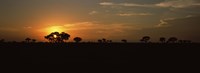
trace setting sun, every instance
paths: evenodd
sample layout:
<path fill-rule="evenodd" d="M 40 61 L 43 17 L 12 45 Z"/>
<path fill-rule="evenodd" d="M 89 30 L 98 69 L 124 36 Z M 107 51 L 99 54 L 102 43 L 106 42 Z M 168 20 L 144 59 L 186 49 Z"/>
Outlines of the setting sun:
<path fill-rule="evenodd" d="M 57 35 L 53 35 L 54 38 L 57 38 Z"/>

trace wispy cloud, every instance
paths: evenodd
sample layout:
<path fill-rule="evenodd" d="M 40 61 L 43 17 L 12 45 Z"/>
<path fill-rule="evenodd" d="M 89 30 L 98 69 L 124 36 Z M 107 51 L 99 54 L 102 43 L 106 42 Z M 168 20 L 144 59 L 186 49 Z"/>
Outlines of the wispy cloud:
<path fill-rule="evenodd" d="M 98 4 L 101 4 L 99 5 L 106 6 L 119 6 L 132 7 L 152 7 L 154 5 L 148 4 L 143 4 L 129 3 L 121 3 L 107 2 L 102 2 Z"/>
<path fill-rule="evenodd" d="M 156 24 L 156 27 L 165 27 L 170 26 L 167 24 L 169 23 L 164 20 L 160 20 L 160 22 L 157 26 Z"/>
<path fill-rule="evenodd" d="M 93 15 L 99 13 L 96 11 L 92 11 L 88 13 L 90 14 L 88 15 Z"/>
<path fill-rule="evenodd" d="M 152 7 L 154 5 L 148 4 L 142 4 L 130 3 L 119 3 L 121 4 L 117 4 L 117 5 L 130 7 Z"/>
<path fill-rule="evenodd" d="M 121 13 L 116 15 L 123 16 L 149 16 L 154 14 L 151 13 Z"/>
<path fill-rule="evenodd" d="M 166 7 L 179 8 L 184 8 L 194 6 L 200 6 L 200 3 L 196 2 L 196 0 L 166 0 L 166 1 L 156 4 L 155 5 L 155 6 L 162 7 Z"/>
<path fill-rule="evenodd" d="M 156 25 L 156 27 L 167 27 L 171 25 L 167 22 L 172 21 L 184 19 L 195 17 L 196 16 L 190 15 L 185 15 L 187 16 L 179 17 L 172 17 L 174 18 L 170 17 L 172 18 L 167 18 L 161 19 L 159 24 Z M 183 22 L 184 22 L 184 21 L 183 20 Z"/>
<path fill-rule="evenodd" d="M 200 6 L 200 3 L 195 0 L 166 0 L 164 1 L 159 3 L 151 4 L 144 4 L 130 3 L 121 3 L 107 2 L 103 2 L 99 3 L 100 5 L 107 6 L 118 6 L 133 7 L 149 7 L 147 8 L 151 7 L 155 8 L 159 7 L 164 8 L 170 8 L 168 7 L 175 8 L 184 8 L 194 6 Z"/>
<path fill-rule="evenodd" d="M 116 5 L 112 2 L 102 2 L 98 4 L 105 6 L 109 6 Z"/>
<path fill-rule="evenodd" d="M 120 30 L 129 29 L 135 29 L 133 26 L 124 24 L 101 24 L 90 22 L 80 22 L 80 23 L 66 24 L 62 26 L 65 28 L 71 28 L 68 30 L 89 30 L 93 29 L 98 30 L 108 30 L 115 31 L 116 29 L 116 31 Z M 109 28 L 104 28 L 107 27 Z"/>

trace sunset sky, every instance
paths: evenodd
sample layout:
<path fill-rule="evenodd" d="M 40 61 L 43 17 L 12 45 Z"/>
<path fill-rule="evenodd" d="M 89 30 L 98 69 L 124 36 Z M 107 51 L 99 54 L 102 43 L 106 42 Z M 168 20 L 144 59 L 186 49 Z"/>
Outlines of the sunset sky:
<path fill-rule="evenodd" d="M 84 41 L 95 41 L 99 39 L 104 38 L 109 39 L 115 41 L 121 41 L 121 39 L 126 39 L 132 42 L 138 42 L 141 37 L 146 36 L 151 36 L 152 41 L 158 41 L 160 37 L 167 37 L 165 38 L 173 37 L 177 37 L 181 39 L 191 40 L 196 42 L 200 42 L 200 33 L 199 35 L 200 29 L 200 0 L 0 0 L 0 39 L 5 39 L 8 41 L 12 41 L 14 40 L 19 41 L 23 41 L 27 37 L 34 38 L 40 41 L 45 41 L 44 36 L 54 31 L 70 33 L 71 37 L 71 42 L 74 37 L 82 37 Z"/>

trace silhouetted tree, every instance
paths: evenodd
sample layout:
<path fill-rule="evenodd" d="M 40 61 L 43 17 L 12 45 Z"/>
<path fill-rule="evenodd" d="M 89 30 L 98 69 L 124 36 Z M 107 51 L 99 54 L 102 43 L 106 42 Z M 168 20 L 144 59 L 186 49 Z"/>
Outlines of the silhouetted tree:
<path fill-rule="evenodd" d="M 54 38 L 52 34 L 50 34 L 44 37 L 44 38 L 49 40 L 49 42 L 54 42 Z"/>
<path fill-rule="evenodd" d="M 27 38 L 25 39 L 27 43 L 29 43 L 31 39 L 29 38 Z"/>
<path fill-rule="evenodd" d="M 36 39 L 32 39 L 32 42 L 35 43 L 36 41 Z"/>
<path fill-rule="evenodd" d="M 127 43 L 127 40 L 125 39 L 120 40 L 124 43 Z"/>
<path fill-rule="evenodd" d="M 12 43 L 17 43 L 17 41 L 12 41 Z"/>
<path fill-rule="evenodd" d="M 106 43 L 106 39 L 104 37 L 102 40 L 103 43 Z"/>
<path fill-rule="evenodd" d="M 61 39 L 60 33 L 58 32 L 54 32 L 50 34 L 54 35 L 53 36 L 54 42 L 58 42 L 56 43 L 60 42 L 63 42 Z"/>
<path fill-rule="evenodd" d="M 110 44 L 111 43 L 114 41 L 110 40 Z"/>
<path fill-rule="evenodd" d="M 52 33 L 44 37 L 46 39 L 50 41 L 51 42 L 63 42 L 69 39 L 70 35 L 64 32 L 61 33 L 57 32 L 52 32 Z"/>
<path fill-rule="evenodd" d="M 187 43 L 192 43 L 192 41 L 191 40 L 187 40 Z"/>
<path fill-rule="evenodd" d="M 145 36 L 139 41 L 143 42 L 148 43 L 150 39 L 150 37 L 149 36 Z"/>
<path fill-rule="evenodd" d="M 167 42 L 168 43 L 176 43 L 177 40 L 179 40 L 175 37 L 170 37 Z"/>
<path fill-rule="evenodd" d="M 63 32 L 60 34 L 61 39 L 64 41 L 68 40 L 70 37 L 71 36 L 67 33 Z"/>
<path fill-rule="evenodd" d="M 99 38 L 98 43 L 112 43 L 112 40 L 108 40 L 104 38 L 100 39 Z"/>
<path fill-rule="evenodd" d="M 160 40 L 161 43 L 165 43 L 166 39 L 167 38 L 161 37 Z"/>
<path fill-rule="evenodd" d="M 107 43 L 112 43 L 112 40 L 107 40 Z"/>
<path fill-rule="evenodd" d="M 5 41 L 5 39 L 2 39 L 1 38 L 0 43 L 4 43 Z"/>
<path fill-rule="evenodd" d="M 78 43 L 83 39 L 79 37 L 75 37 L 73 40 L 77 43 Z"/>
<path fill-rule="evenodd" d="M 98 43 L 102 43 L 102 39 L 101 41 L 99 38 Z"/>

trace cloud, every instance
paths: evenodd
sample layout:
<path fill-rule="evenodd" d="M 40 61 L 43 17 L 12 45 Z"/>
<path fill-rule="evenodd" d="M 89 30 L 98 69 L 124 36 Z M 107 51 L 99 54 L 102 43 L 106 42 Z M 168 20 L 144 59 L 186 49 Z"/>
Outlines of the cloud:
<path fill-rule="evenodd" d="M 102 2 L 98 4 L 105 6 L 109 6 L 116 5 L 114 3 L 110 2 Z"/>
<path fill-rule="evenodd" d="M 103 2 L 99 3 L 100 5 L 105 6 L 118 6 L 133 7 L 144 7 L 151 8 L 149 7 L 154 8 L 159 8 L 157 7 L 166 8 L 170 8 L 168 7 L 175 8 L 184 8 L 194 6 L 200 6 L 200 5 L 199 1 L 198 3 L 197 0 L 166 0 L 164 1 L 159 3 L 151 4 L 144 4 L 130 3 L 121 3 L 107 2 Z"/>
<path fill-rule="evenodd" d="M 121 3 L 107 2 L 102 2 L 98 4 L 101 4 L 99 5 L 106 6 L 119 6 L 132 7 L 152 7 L 154 5 L 147 4 L 143 4 L 129 3 Z"/>
<path fill-rule="evenodd" d="M 116 15 L 123 16 L 149 16 L 154 14 L 148 13 L 121 13 Z"/>
<path fill-rule="evenodd" d="M 152 7 L 154 5 L 146 4 L 141 4 L 129 3 L 121 3 L 117 5 L 119 5 L 129 7 Z"/>
<path fill-rule="evenodd" d="M 169 23 L 164 20 L 160 20 L 160 22 L 157 26 L 156 24 L 156 27 L 168 27 L 169 25 L 167 24 Z"/>
<path fill-rule="evenodd" d="M 166 0 L 166 1 L 156 4 L 155 5 L 159 7 L 166 7 L 179 8 L 184 8 L 194 6 L 200 6 L 200 3 L 199 3 L 194 0 Z"/>
<path fill-rule="evenodd" d="M 196 17 L 193 15 L 187 15 L 185 18 Z"/>
<path fill-rule="evenodd" d="M 99 13 L 96 11 L 92 11 L 88 13 L 90 14 L 88 15 L 93 15 Z"/>
<path fill-rule="evenodd" d="M 122 31 L 126 29 L 137 29 L 135 28 L 131 25 L 123 24 L 101 24 L 90 22 L 80 22 L 80 23 L 66 24 L 62 26 L 65 28 L 71 28 L 68 30 L 103 30 L 117 31 L 121 30 Z M 110 31 L 106 31 L 108 32 Z M 106 27 L 108 28 L 105 28 Z"/>
<path fill-rule="evenodd" d="M 185 15 L 187 16 L 179 17 L 172 17 L 174 18 L 170 17 L 172 18 L 167 18 L 161 19 L 159 24 L 156 25 L 156 27 L 166 27 L 170 26 L 168 22 L 169 21 L 173 21 L 181 19 L 185 19 L 195 17 L 194 15 Z"/>

